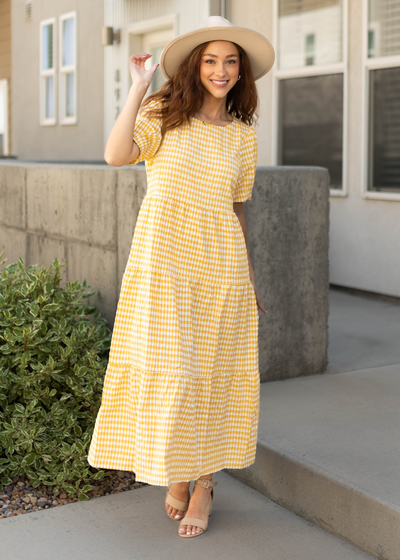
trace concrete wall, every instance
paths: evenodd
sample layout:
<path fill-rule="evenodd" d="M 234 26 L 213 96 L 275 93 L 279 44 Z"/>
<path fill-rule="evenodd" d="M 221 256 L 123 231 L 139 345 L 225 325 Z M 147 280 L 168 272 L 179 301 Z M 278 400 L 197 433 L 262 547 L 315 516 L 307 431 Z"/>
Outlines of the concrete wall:
<path fill-rule="evenodd" d="M 25 21 L 25 0 L 12 0 L 12 113 L 13 151 L 18 157 L 28 159 L 103 159 L 104 147 L 103 141 L 104 105 L 104 49 L 101 44 L 101 32 L 104 16 L 104 5 L 103 0 L 80 1 L 76 0 L 34 0 L 33 5 L 33 19 Z M 56 17 L 56 83 L 58 92 L 59 76 L 59 16 L 72 11 L 77 11 L 77 110 L 78 120 L 76 125 L 59 125 L 58 94 L 56 98 L 57 125 L 52 126 L 40 126 L 39 95 L 40 20 Z"/>
<path fill-rule="evenodd" d="M 328 171 L 321 168 L 271 167 L 258 169 L 252 199 L 244 205 L 247 221 L 247 231 L 250 256 L 255 273 L 257 289 L 268 314 L 259 311 L 260 374 L 263 381 L 325 371 L 327 360 L 328 277 L 328 212 L 329 208 Z M 122 277 L 128 257 L 137 216 L 146 190 L 145 167 L 115 169 L 107 166 L 37 165 L 8 162 L 0 166 L 0 252 L 3 248 L 10 264 L 21 257 L 29 264 L 49 265 L 56 257 L 67 264 L 67 280 L 72 281 L 86 279 L 89 285 L 100 292 L 92 300 L 112 324 L 114 318 Z"/>
<path fill-rule="evenodd" d="M 327 326 L 329 308 L 328 297 L 329 273 L 328 269 L 329 187 L 329 174 L 325 168 L 279 166 L 258 168 L 251 202 L 244 204 L 250 258 L 255 274 L 257 290 L 268 314 L 259 313 L 259 353 L 261 377 L 263 381 L 297 376 L 306 373 L 322 372 L 326 370 L 328 337 Z"/>

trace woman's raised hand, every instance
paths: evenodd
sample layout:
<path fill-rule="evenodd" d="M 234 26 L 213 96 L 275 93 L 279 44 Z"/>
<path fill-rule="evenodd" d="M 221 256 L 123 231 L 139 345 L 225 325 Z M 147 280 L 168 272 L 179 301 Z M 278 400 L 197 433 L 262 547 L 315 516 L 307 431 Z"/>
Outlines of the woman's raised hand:
<path fill-rule="evenodd" d="M 154 64 L 150 69 L 146 70 L 145 67 L 145 63 L 152 55 L 148 53 L 141 53 L 130 56 L 129 61 L 129 67 L 133 83 L 144 85 L 147 87 L 149 87 L 152 81 L 154 74 L 156 70 L 159 65 L 158 63 Z"/>

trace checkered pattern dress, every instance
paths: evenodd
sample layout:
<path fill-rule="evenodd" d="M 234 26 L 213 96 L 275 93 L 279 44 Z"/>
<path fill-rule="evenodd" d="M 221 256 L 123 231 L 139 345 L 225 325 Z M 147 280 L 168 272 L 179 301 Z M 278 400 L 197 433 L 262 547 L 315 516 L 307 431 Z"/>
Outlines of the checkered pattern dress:
<path fill-rule="evenodd" d="M 149 186 L 138 215 L 130 255 L 123 278 L 102 398 L 87 459 L 93 467 L 134 471 L 138 480 L 155 485 L 167 485 L 173 482 L 189 481 L 224 468 L 243 468 L 254 463 L 259 412 L 258 311 L 254 289 L 250 281 L 246 245 L 241 225 L 233 209 L 233 202 L 250 200 L 256 168 L 257 142 L 255 130 L 237 119 L 225 127 L 205 123 L 194 118 L 188 123 L 168 132 L 161 141 L 161 121 L 149 117 L 144 110 L 136 120 L 134 139 L 140 149 L 140 156 L 130 164 L 145 160 Z"/>

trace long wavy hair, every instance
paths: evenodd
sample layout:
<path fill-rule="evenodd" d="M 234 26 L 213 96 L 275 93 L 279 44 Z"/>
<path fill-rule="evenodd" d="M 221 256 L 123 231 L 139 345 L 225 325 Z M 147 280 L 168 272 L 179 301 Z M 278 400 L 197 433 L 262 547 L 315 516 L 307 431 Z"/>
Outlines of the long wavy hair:
<path fill-rule="evenodd" d="M 148 109 L 148 116 L 162 119 L 161 133 L 163 137 L 167 131 L 176 128 L 185 123 L 189 122 L 190 117 L 200 110 L 203 104 L 205 90 L 200 77 L 200 65 L 203 54 L 209 43 L 203 43 L 193 49 L 181 64 L 173 77 L 165 82 L 157 91 L 147 97 L 142 104 L 142 109 L 154 101 L 161 102 L 158 107 L 152 107 Z M 228 93 L 226 103 L 227 112 L 248 125 L 252 125 L 256 119 L 256 112 L 259 102 L 257 89 L 248 57 L 243 49 L 234 42 L 239 52 L 239 71 L 241 78 L 231 89 Z"/>

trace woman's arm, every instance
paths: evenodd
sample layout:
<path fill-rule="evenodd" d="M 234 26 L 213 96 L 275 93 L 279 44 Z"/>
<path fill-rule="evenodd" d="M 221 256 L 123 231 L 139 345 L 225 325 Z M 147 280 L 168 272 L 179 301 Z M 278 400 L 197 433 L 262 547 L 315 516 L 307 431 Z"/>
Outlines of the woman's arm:
<path fill-rule="evenodd" d="M 132 85 L 129 92 L 127 100 L 112 129 L 106 144 L 104 158 L 108 164 L 118 167 L 125 165 L 139 156 L 139 148 L 133 140 L 133 134 L 136 120 L 139 108 L 159 64 L 154 64 L 150 70 L 145 70 L 145 62 L 152 55 L 143 53 L 139 55 L 132 55 L 129 59 L 129 65 L 132 78 Z"/>
<path fill-rule="evenodd" d="M 233 207 L 234 211 L 237 216 L 242 228 L 246 245 L 248 261 L 249 265 L 249 270 L 250 280 L 254 288 L 258 307 L 265 313 L 267 313 L 261 302 L 261 301 L 256 289 L 255 282 L 254 272 L 252 266 L 248 250 L 247 243 L 247 233 L 246 222 L 244 213 L 243 208 L 243 202 L 234 202 Z"/>

